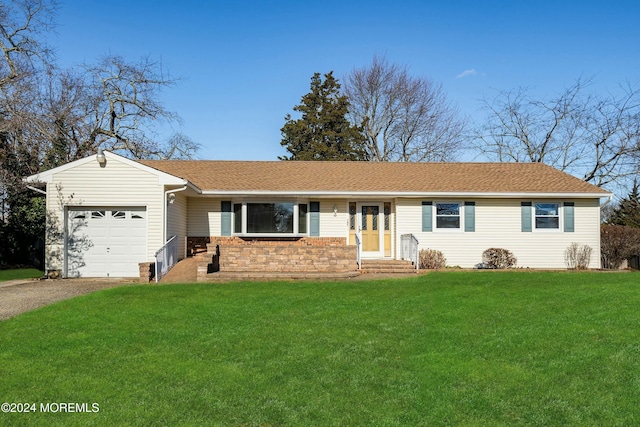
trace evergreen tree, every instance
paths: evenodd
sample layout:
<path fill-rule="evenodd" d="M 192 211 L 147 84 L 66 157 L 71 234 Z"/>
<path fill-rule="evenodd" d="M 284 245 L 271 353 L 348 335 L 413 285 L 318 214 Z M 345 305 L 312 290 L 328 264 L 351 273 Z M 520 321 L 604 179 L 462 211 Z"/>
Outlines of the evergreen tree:
<path fill-rule="evenodd" d="M 286 148 L 290 155 L 280 157 L 281 160 L 364 160 L 364 146 L 365 138 L 360 128 L 351 125 L 346 117 L 348 112 L 349 104 L 346 96 L 340 96 L 340 85 L 331 72 L 324 75 L 324 82 L 319 72 L 315 73 L 311 79 L 311 92 L 303 96 L 300 104 L 294 107 L 294 111 L 301 113 L 301 117 L 295 121 L 288 113 L 285 118 L 286 122 L 281 130 L 283 138 L 280 144 Z"/>
<path fill-rule="evenodd" d="M 627 198 L 621 200 L 617 207 L 613 211 L 608 221 L 609 224 L 619 225 L 623 225 L 640 228 L 640 198 L 638 185 L 637 181 L 634 181 L 633 187 Z"/>

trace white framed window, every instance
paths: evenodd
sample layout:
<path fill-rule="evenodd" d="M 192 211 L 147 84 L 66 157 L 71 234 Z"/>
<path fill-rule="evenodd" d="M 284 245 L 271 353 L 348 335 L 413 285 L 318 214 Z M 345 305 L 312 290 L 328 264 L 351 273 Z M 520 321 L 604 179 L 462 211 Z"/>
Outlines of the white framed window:
<path fill-rule="evenodd" d="M 459 202 L 435 202 L 435 230 L 462 230 L 461 212 L 461 208 L 462 204 Z"/>
<path fill-rule="evenodd" d="M 555 202 L 551 203 L 543 202 L 534 204 L 534 228 L 537 230 L 560 230 L 560 204 Z"/>

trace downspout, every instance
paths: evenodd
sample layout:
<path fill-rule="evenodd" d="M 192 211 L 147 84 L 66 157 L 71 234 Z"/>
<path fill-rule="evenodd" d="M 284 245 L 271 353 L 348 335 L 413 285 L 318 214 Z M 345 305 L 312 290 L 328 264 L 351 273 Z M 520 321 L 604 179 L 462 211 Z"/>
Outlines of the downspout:
<path fill-rule="evenodd" d="M 608 196 L 606 201 L 600 206 L 601 210 L 603 208 L 612 201 L 613 195 L 609 196 Z"/>
<path fill-rule="evenodd" d="M 611 196 L 607 196 L 607 198 L 604 203 L 602 203 L 599 207 L 599 218 L 601 224 L 602 222 L 602 212 L 603 208 L 611 202 L 613 198 L 613 195 L 609 195 Z"/>
<path fill-rule="evenodd" d="M 183 191 L 187 189 L 187 184 L 181 188 L 178 189 L 168 190 L 164 192 L 164 197 L 163 220 L 163 237 L 162 241 L 163 247 L 167 241 L 166 237 L 167 231 L 167 221 L 168 217 L 167 212 L 169 202 L 168 198 L 169 194 L 171 194 Z"/>

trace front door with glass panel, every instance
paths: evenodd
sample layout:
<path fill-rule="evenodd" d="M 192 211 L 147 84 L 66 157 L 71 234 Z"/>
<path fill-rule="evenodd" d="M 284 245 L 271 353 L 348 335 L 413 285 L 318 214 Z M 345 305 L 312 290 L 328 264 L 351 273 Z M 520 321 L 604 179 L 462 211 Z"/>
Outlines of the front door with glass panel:
<path fill-rule="evenodd" d="M 361 224 L 362 246 L 362 252 L 380 252 L 380 225 L 379 217 L 380 207 L 377 205 L 361 205 Z"/>

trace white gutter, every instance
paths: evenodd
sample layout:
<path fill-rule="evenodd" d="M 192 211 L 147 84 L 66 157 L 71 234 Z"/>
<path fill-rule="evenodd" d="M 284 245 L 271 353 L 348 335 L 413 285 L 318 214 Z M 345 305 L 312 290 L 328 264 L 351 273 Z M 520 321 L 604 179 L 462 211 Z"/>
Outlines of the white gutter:
<path fill-rule="evenodd" d="M 187 186 L 199 194 L 201 194 L 204 192 L 194 184 L 187 180 L 185 180 Z"/>
<path fill-rule="evenodd" d="M 38 188 L 27 185 L 26 187 L 31 190 L 35 191 L 46 196 L 47 192 L 43 190 Z"/>
<path fill-rule="evenodd" d="M 361 192 L 339 191 L 276 191 L 238 190 L 228 191 L 202 190 L 201 195 L 220 196 L 277 196 L 300 197 L 310 196 L 311 197 L 347 197 L 388 198 L 404 197 L 411 198 L 484 198 L 595 198 L 612 197 L 612 193 L 582 193 L 564 192 L 560 193 L 544 192 L 537 193 L 515 192 L 511 193 L 497 192 L 389 192 Z"/>

